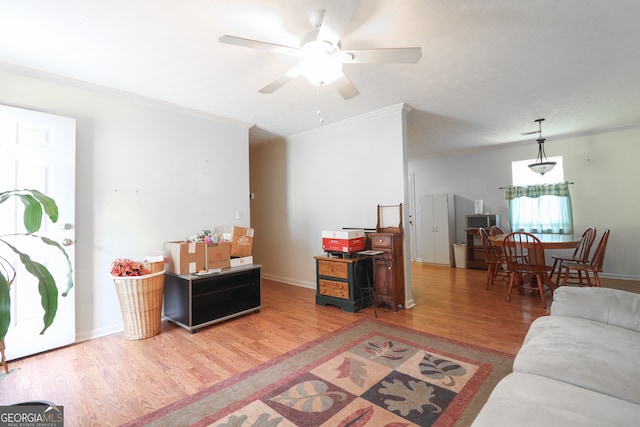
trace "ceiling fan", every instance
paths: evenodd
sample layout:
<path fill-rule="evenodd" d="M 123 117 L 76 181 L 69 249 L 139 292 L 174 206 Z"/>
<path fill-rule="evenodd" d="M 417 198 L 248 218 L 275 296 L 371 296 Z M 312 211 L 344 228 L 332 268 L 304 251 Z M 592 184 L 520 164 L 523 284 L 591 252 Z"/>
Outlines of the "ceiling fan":
<path fill-rule="evenodd" d="M 360 49 L 343 49 L 340 40 L 358 5 L 359 0 L 342 0 L 334 2 L 333 9 L 315 11 L 310 17 L 310 21 L 314 29 L 302 37 L 299 47 L 287 46 L 228 35 L 219 36 L 219 41 L 223 43 L 263 50 L 293 56 L 300 58 L 300 62 L 286 73 L 258 91 L 269 95 L 288 82 L 302 75 L 312 84 L 319 86 L 335 83 L 337 90 L 345 100 L 357 96 L 360 92 L 344 73 L 342 69 L 342 64 L 408 63 L 417 63 L 422 54 L 420 47 Z"/>

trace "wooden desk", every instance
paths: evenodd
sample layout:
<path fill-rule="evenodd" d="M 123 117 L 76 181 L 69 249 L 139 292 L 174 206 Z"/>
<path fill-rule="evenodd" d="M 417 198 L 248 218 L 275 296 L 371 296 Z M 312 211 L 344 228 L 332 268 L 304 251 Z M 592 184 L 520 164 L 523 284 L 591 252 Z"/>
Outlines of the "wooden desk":
<path fill-rule="evenodd" d="M 581 236 L 575 235 L 553 234 L 532 234 L 540 240 L 545 250 L 546 249 L 569 249 L 578 247 L 581 240 Z M 497 246 L 503 246 L 503 241 L 507 234 L 490 237 L 490 241 Z"/>

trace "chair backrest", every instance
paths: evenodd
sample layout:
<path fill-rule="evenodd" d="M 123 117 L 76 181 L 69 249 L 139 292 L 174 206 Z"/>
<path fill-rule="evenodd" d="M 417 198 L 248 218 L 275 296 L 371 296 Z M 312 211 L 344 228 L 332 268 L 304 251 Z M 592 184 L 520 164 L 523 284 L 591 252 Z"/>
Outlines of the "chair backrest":
<path fill-rule="evenodd" d="M 591 248 L 595 240 L 596 235 L 596 231 L 595 227 L 589 227 L 583 232 L 581 240 L 579 245 L 574 252 L 573 258 L 584 262 L 588 261 Z"/>
<path fill-rule="evenodd" d="M 529 233 L 523 232 L 513 232 L 505 236 L 503 243 L 503 248 L 509 269 L 513 270 L 517 270 L 526 264 L 529 268 L 538 268 L 542 270 L 546 269 L 546 264 L 543 245 L 537 237 Z"/>
<path fill-rule="evenodd" d="M 479 237 L 484 250 L 485 256 L 488 262 L 495 261 L 495 251 L 493 245 L 489 239 L 489 235 L 488 231 L 484 228 L 479 228 L 478 231 Z"/>
<path fill-rule="evenodd" d="M 590 266 L 592 270 L 598 272 L 602 271 L 605 254 L 609 236 L 610 234 L 610 230 L 606 229 L 603 234 L 597 246 L 591 261 Z"/>
<path fill-rule="evenodd" d="M 494 236 L 500 235 L 504 234 L 504 231 L 498 226 L 491 226 L 489 230 L 489 235 L 493 237 Z"/>

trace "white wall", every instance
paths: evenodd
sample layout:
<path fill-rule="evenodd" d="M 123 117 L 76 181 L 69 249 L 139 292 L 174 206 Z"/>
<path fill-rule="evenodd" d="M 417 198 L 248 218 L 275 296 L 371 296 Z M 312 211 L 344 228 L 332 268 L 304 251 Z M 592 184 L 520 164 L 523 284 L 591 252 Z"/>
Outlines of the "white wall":
<path fill-rule="evenodd" d="M 321 243 L 321 231 L 351 227 L 375 228 L 377 220 L 377 205 L 405 203 L 406 170 L 404 134 L 404 105 L 399 105 L 290 137 L 286 139 L 250 147 L 251 189 L 256 198 L 252 202 L 252 224 L 256 230 L 254 245 L 254 259 L 263 265 L 263 276 L 288 283 L 315 289 L 316 276 L 314 256 L 323 254 Z"/>
<path fill-rule="evenodd" d="M 587 227 L 593 225 L 598 229 L 597 243 L 604 228 L 612 229 L 604 264 L 605 276 L 638 280 L 640 276 L 640 227 L 637 220 L 637 213 L 640 209 L 637 186 L 639 176 L 637 165 L 640 154 L 640 127 L 635 126 L 570 137 L 548 137 L 545 146 L 548 156 L 563 156 L 565 179 L 575 183 L 570 186 L 574 216 L 574 230 L 578 235 Z M 459 225 L 465 214 L 473 213 L 473 199 L 484 199 L 484 210 L 501 215 L 502 226 L 509 228 L 507 203 L 504 198 L 504 191 L 498 188 L 511 184 L 511 161 L 535 158 L 537 147 L 534 140 L 528 144 L 439 158 L 409 161 L 409 170 L 416 173 L 416 195 L 454 192 L 468 211 L 455 207 Z M 457 231 L 457 240 L 464 240 L 464 229 L 461 225 Z"/>
<path fill-rule="evenodd" d="M 0 71 L 0 103 L 75 118 L 77 123 L 76 200 L 76 261 L 75 278 L 77 335 L 80 340 L 122 330 L 122 322 L 117 298 L 109 273 L 111 261 L 119 256 L 141 259 L 150 251 L 162 251 L 164 241 L 182 239 L 205 228 L 229 224 L 250 226 L 248 139 L 248 125 L 135 99 Z M 235 221 L 237 209 L 243 211 L 243 220 Z"/>

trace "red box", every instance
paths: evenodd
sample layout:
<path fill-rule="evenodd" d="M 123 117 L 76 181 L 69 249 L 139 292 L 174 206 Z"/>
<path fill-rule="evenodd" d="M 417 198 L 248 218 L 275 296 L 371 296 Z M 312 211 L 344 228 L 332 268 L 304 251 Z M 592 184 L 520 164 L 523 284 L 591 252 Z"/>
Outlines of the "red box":
<path fill-rule="evenodd" d="M 324 251 L 349 252 L 356 252 L 364 250 L 365 246 L 365 235 L 364 230 L 355 230 L 325 231 L 322 231 L 322 246 Z"/>
<path fill-rule="evenodd" d="M 322 239 L 322 244 L 323 250 L 327 251 L 346 252 L 356 252 L 364 250 L 365 246 L 365 240 L 364 236 L 359 238 L 349 239 L 325 238 Z"/>

